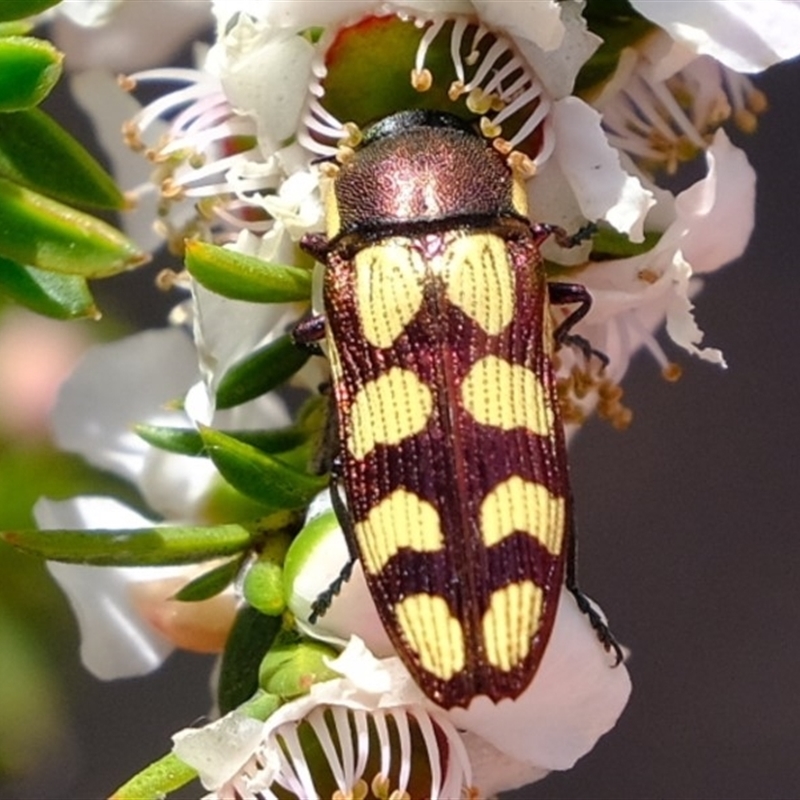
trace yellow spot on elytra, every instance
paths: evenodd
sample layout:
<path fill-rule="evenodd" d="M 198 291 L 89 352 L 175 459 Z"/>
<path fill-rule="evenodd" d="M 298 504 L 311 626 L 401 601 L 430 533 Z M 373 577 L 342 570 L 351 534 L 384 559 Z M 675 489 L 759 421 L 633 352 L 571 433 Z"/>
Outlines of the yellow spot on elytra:
<path fill-rule="evenodd" d="M 378 444 L 394 445 L 419 432 L 426 426 L 433 407 L 432 392 L 413 372 L 394 366 L 376 379 L 365 384 L 356 395 L 351 408 L 351 428 L 348 439 L 348 449 L 356 459 L 362 459 Z"/>
<path fill-rule="evenodd" d="M 363 333 L 369 343 L 380 348 L 390 347 L 419 310 L 423 300 L 422 282 L 425 270 L 425 261 L 420 253 L 398 242 L 391 241 L 363 249 L 354 258 L 356 295 Z"/>
<path fill-rule="evenodd" d="M 448 680 L 465 667 L 466 658 L 463 630 L 458 619 L 452 615 L 444 598 L 434 595 L 421 593 L 406 597 L 394 607 L 399 626 L 411 649 L 417 654 L 424 669 L 443 680 Z"/>
<path fill-rule="evenodd" d="M 444 256 L 448 275 L 447 292 L 448 298 L 487 332 L 492 335 L 499 334 L 514 318 L 514 277 L 503 239 L 494 234 L 482 233 L 457 237 L 448 248 Z"/>
<path fill-rule="evenodd" d="M 433 505 L 404 489 L 397 489 L 372 508 L 366 518 L 354 526 L 354 532 L 359 545 L 365 568 L 369 573 L 378 574 L 395 554 L 404 548 L 419 552 L 435 552 L 444 548 L 444 538 L 438 513 Z"/>
<path fill-rule="evenodd" d="M 543 485 L 515 475 L 494 487 L 485 497 L 480 508 L 480 528 L 484 546 L 491 547 L 517 531 L 521 531 L 533 537 L 552 555 L 558 556 L 562 549 L 565 526 L 565 501 L 563 497 L 555 496 Z"/>
<path fill-rule="evenodd" d="M 528 655 L 533 634 L 538 627 L 543 605 L 543 590 L 531 581 L 522 581 L 518 583 L 512 583 L 494 592 L 491 596 L 488 610 L 484 615 L 482 623 L 485 648 L 487 660 L 494 666 L 503 671 L 510 671 L 522 662 Z"/>
<path fill-rule="evenodd" d="M 487 356 L 474 364 L 464 379 L 461 387 L 462 401 L 465 408 L 479 423 L 505 429 L 524 428 L 537 435 L 549 435 L 553 432 L 554 415 L 550 400 L 540 379 L 533 371 L 521 365 L 513 364 L 496 356 Z"/>
<path fill-rule="evenodd" d="M 333 184 L 334 176 L 326 175 L 321 182 L 321 192 L 323 197 L 324 203 L 325 223 L 326 233 L 329 239 L 333 238 L 339 233 L 341 226 L 341 219 L 337 200 Z"/>
<path fill-rule="evenodd" d="M 522 216 L 527 217 L 528 213 L 528 201 L 526 188 L 521 176 L 518 171 L 514 176 L 512 187 L 512 203 L 514 210 Z"/>

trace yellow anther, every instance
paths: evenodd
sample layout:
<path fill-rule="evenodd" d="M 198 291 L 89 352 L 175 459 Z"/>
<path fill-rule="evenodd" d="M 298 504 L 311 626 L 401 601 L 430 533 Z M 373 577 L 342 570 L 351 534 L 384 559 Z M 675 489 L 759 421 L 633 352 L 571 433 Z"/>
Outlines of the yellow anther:
<path fill-rule="evenodd" d="M 156 287 L 159 291 L 166 292 L 171 290 L 176 286 L 185 285 L 187 276 L 185 272 L 180 274 L 171 269 L 166 268 L 160 271 L 156 277 L 154 282 Z"/>
<path fill-rule="evenodd" d="M 376 799 L 377 800 L 387 800 L 389 793 L 389 777 L 379 773 L 374 776 L 374 777 L 370 784 L 372 792 Z"/>
<path fill-rule="evenodd" d="M 474 87 L 468 94 L 465 102 L 468 109 L 474 114 L 483 115 L 487 113 L 492 107 L 492 95 L 486 94 L 482 88 L 478 87 Z M 499 135 L 499 129 L 498 133 L 493 135 Z"/>
<path fill-rule="evenodd" d="M 344 123 L 343 127 L 345 134 L 337 143 L 338 147 L 354 148 L 358 146 L 363 139 L 363 133 L 360 128 L 356 123 L 351 121 Z"/>
<path fill-rule="evenodd" d="M 601 399 L 610 402 L 620 400 L 623 394 L 623 390 L 619 385 L 608 380 L 603 380 L 598 387 L 598 394 Z"/>
<path fill-rule="evenodd" d="M 185 194 L 184 188 L 178 184 L 171 178 L 167 178 L 161 182 L 161 196 L 166 199 L 171 200 L 179 200 L 184 198 Z"/>
<path fill-rule="evenodd" d="M 754 113 L 759 115 L 765 112 L 769 106 L 769 102 L 766 94 L 758 89 L 752 88 L 747 93 L 745 101 L 748 108 Z"/>
<path fill-rule="evenodd" d="M 497 125 L 484 116 L 480 120 L 480 129 L 483 136 L 488 139 L 494 139 L 501 134 L 502 130 L 501 126 Z"/>
<path fill-rule="evenodd" d="M 137 87 L 137 81 L 129 76 L 123 74 L 119 74 L 116 79 L 118 85 L 122 90 L 126 92 L 130 92 L 134 91 Z"/>
<path fill-rule="evenodd" d="M 319 165 L 319 171 L 322 176 L 326 178 L 332 179 L 336 177 L 340 170 L 339 166 L 332 162 L 328 161 Z"/>
<path fill-rule="evenodd" d="M 140 152 L 144 150 L 145 146 L 142 140 L 139 127 L 134 123 L 130 121 L 126 121 L 122 126 L 122 135 L 124 143 L 131 149 L 136 152 Z"/>
<path fill-rule="evenodd" d="M 662 369 L 662 377 L 669 382 L 677 382 L 682 376 L 682 368 L 678 363 L 670 362 Z"/>
<path fill-rule="evenodd" d="M 536 173 L 536 165 L 527 155 L 519 151 L 515 150 L 508 154 L 507 161 L 508 166 L 516 174 L 525 179 L 533 177 Z"/>
<path fill-rule="evenodd" d="M 350 163 L 355 159 L 355 152 L 352 147 L 342 146 L 338 146 L 336 154 L 336 161 L 343 165 Z"/>
<path fill-rule="evenodd" d="M 510 155 L 513 149 L 511 144 L 508 140 L 498 137 L 493 139 L 492 144 L 497 151 L 503 155 L 506 156 Z"/>
<path fill-rule="evenodd" d="M 454 102 L 456 101 L 465 93 L 466 89 L 465 84 L 461 81 L 452 81 L 447 93 L 450 100 Z"/>
<path fill-rule="evenodd" d="M 758 125 L 758 119 L 756 115 L 748 109 L 740 108 L 735 111 L 734 116 L 734 121 L 737 127 L 745 133 L 751 134 L 754 133 Z"/>
<path fill-rule="evenodd" d="M 638 279 L 648 284 L 654 284 L 662 277 L 661 274 L 650 268 L 644 268 L 637 273 Z"/>
<path fill-rule="evenodd" d="M 433 81 L 432 73 L 426 67 L 421 70 L 413 69 L 411 71 L 411 84 L 414 89 L 420 92 L 426 92 L 431 88 Z"/>

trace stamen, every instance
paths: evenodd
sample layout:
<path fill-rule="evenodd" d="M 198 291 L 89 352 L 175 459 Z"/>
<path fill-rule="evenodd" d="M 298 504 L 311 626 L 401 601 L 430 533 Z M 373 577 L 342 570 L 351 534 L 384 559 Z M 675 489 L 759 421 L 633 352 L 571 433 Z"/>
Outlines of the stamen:
<path fill-rule="evenodd" d="M 442 19 L 434 20 L 425 31 L 418 47 L 416 54 L 414 67 L 417 73 L 421 73 L 424 68 L 428 49 L 440 32 L 446 20 L 447 19 L 443 18 Z"/>
<path fill-rule="evenodd" d="M 467 19 L 464 17 L 458 17 L 455 21 L 453 30 L 451 34 L 451 39 L 450 48 L 451 58 L 456 74 L 457 80 L 463 84 L 465 80 L 464 68 L 461 59 L 461 47 L 464 34 L 467 28 Z M 473 39 L 473 46 L 470 55 L 476 52 Z"/>
<path fill-rule="evenodd" d="M 512 43 L 496 32 L 478 24 L 470 16 L 452 16 L 433 19 L 416 19 L 414 25 L 423 28 L 410 71 L 410 83 L 418 91 L 423 92 L 431 89 L 436 78 L 426 66 L 429 53 L 439 35 L 447 29 L 449 55 L 454 77 L 445 91 L 452 102 L 464 102 L 467 110 L 479 119 L 484 136 L 493 140 L 502 134 L 502 121 L 524 113 L 507 151 L 522 149 L 533 156 L 533 148 L 539 145 L 536 163 L 542 164 L 553 151 L 552 129 L 545 153 L 541 145 L 545 141 L 544 129 L 540 138 L 536 133 L 546 122 L 551 107 L 544 90 L 523 58 L 515 51 Z M 331 146 L 343 137 L 332 132 L 342 127 L 341 122 L 323 116 L 318 110 L 316 100 L 311 100 L 304 118 L 305 130 L 298 135 L 301 143 L 316 153 L 328 156 L 337 152 Z M 315 98 L 323 98 L 325 69 L 313 70 L 315 78 L 308 92 Z M 466 45 L 471 36 L 469 50 Z"/>

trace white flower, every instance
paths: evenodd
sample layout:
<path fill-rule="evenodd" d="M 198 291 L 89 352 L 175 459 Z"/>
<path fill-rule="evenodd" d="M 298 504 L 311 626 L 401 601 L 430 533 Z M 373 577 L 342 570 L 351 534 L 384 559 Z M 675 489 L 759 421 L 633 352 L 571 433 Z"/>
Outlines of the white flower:
<path fill-rule="evenodd" d="M 701 335 L 691 316 L 690 281 L 693 274 L 712 272 L 740 255 L 747 243 L 754 224 L 755 174 L 743 152 L 732 145 L 723 131 L 719 131 L 707 153 L 708 175 L 678 195 L 674 202 L 674 218 L 661 231 L 661 238 L 653 249 L 639 256 L 603 262 L 602 269 L 589 267 L 581 272 L 580 278 L 595 300 L 592 309 L 577 329 L 610 357 L 609 374 L 616 382 L 624 375 L 630 356 L 643 344 L 647 345 L 664 369 L 668 367 L 666 359 L 650 333 L 666 318 L 668 332 L 674 341 L 689 352 L 716 363 L 724 363 L 719 350 L 698 348 Z"/>
<path fill-rule="evenodd" d="M 182 603 L 172 598 L 175 592 L 200 572 L 211 567 L 102 567 L 48 562 L 48 569 L 66 594 L 79 623 L 81 634 L 80 652 L 83 665 L 99 679 L 108 680 L 145 674 L 157 668 L 176 646 L 201 652 L 217 652 L 221 650 L 232 622 L 236 601 L 231 591 L 199 603 Z M 37 524 L 44 529 L 107 529 L 120 530 L 152 527 L 155 523 L 112 498 L 95 496 L 84 496 L 65 501 L 39 500 L 34 509 Z"/>
<path fill-rule="evenodd" d="M 675 42 L 675 50 L 683 50 L 684 57 L 691 58 L 692 53 L 709 55 L 734 70 L 741 72 L 758 72 L 780 61 L 792 58 L 800 53 L 800 4 L 795 0 L 705 0 L 699 3 L 691 0 L 631 0 L 634 8 L 668 32 Z"/>
<path fill-rule="evenodd" d="M 458 797 L 471 788 L 483 797 L 542 778 L 549 770 L 570 768 L 614 723 L 627 701 L 631 687 L 625 667 L 613 668 L 585 617 L 578 612 L 573 601 L 567 597 L 558 614 L 552 642 L 532 686 L 519 699 L 494 705 L 485 698 L 477 698 L 469 708 L 446 711 L 428 702 L 396 656 L 377 660 L 357 637 L 351 638 L 342 654 L 328 665 L 343 678 L 314 684 L 308 694 L 283 706 L 261 726 L 235 712 L 203 729 L 182 731 L 174 737 L 176 755 L 197 770 L 213 797 L 273 797 L 276 784 L 300 797 L 318 797 L 329 768 L 341 797 L 389 776 L 397 776 L 386 790 L 408 791 L 412 780 L 417 782 L 409 797 Z M 309 747 L 309 729 L 320 744 L 327 766 L 316 762 Z M 399 740 L 390 737 L 386 723 L 399 732 Z M 418 770 L 431 781 L 420 788 Z M 305 725 L 304 739 L 297 737 L 300 723 Z M 370 754 L 380 753 L 377 769 Z M 418 732 L 412 749 L 414 727 Z"/>
<path fill-rule="evenodd" d="M 310 508 L 307 526 L 295 539 L 287 556 L 284 575 L 287 601 L 302 630 L 311 636 L 346 648 L 338 663 L 352 663 L 353 681 L 367 683 L 378 662 L 391 671 L 392 694 L 397 704 L 411 704 L 438 711 L 460 730 L 468 753 L 475 782 L 483 797 L 530 782 L 553 770 L 570 769 L 615 723 L 627 701 L 631 684 L 625 666 L 613 667 L 614 657 L 605 651 L 586 617 L 578 610 L 573 595 L 563 588 L 552 635 L 531 685 L 515 700 L 505 700 L 496 705 L 485 697 L 475 698 L 469 708 L 444 711 L 424 698 L 396 657 L 380 621 L 358 562 L 326 613 L 312 625 L 308 623 L 312 603 L 337 577 L 349 557 L 344 537 L 323 495 Z M 301 716 L 313 707 L 316 687 L 297 713 Z M 364 640 L 368 653 L 363 658 L 352 642 Z"/>
<path fill-rule="evenodd" d="M 169 61 L 184 43 L 200 34 L 209 24 L 209 0 L 160 0 L 156 2 L 143 2 L 139 0 L 67 0 L 51 10 L 47 17 L 52 17 L 51 35 L 57 47 L 66 53 L 66 67 L 73 73 L 102 66 L 114 72 L 126 72 Z"/>
<path fill-rule="evenodd" d="M 92 465 L 111 471 L 133 483 L 154 511 L 171 522 L 206 521 L 222 481 L 211 460 L 173 454 L 148 445 L 131 428 L 136 423 L 183 427 L 190 425 L 186 414 L 165 408 L 183 395 L 197 378 L 197 357 L 188 334 L 179 328 L 145 331 L 119 341 L 90 348 L 61 391 L 53 417 L 54 436 L 60 447 L 83 455 Z M 204 651 L 220 650 L 230 626 L 235 602 L 232 591 L 201 603 L 182 603 L 171 599 L 175 592 L 209 565 L 174 568 L 105 568 L 67 564 L 52 564 L 51 571 L 69 597 L 81 627 L 83 659 L 88 668 L 103 679 L 139 674 L 155 668 L 174 646 Z M 42 528 L 70 529 L 104 529 L 147 528 L 159 524 L 108 498 L 82 497 L 60 503 L 42 500 L 37 507 L 37 522 Z M 265 396 L 234 411 L 216 414 L 218 424 L 247 428 L 269 428 L 287 422 L 287 413 L 278 399 Z"/>

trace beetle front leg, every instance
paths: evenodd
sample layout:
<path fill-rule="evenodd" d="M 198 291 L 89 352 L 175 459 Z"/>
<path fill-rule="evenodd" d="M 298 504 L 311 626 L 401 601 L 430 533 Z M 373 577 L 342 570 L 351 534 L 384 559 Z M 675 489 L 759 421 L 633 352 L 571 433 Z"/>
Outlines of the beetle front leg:
<path fill-rule="evenodd" d="M 609 363 L 608 356 L 592 347 L 590 342 L 584 337 L 578 334 L 571 333 L 572 328 L 589 312 L 592 302 L 592 297 L 586 288 L 580 284 L 555 282 L 548 284 L 549 300 L 552 305 L 564 305 L 577 304 L 577 308 L 570 312 L 566 319 L 558 325 L 554 333 L 554 339 L 558 347 L 568 345 L 578 348 L 583 354 L 587 362 L 591 360 L 592 354 L 601 361 L 603 370 Z"/>
<path fill-rule="evenodd" d="M 326 333 L 326 321 L 325 316 L 321 314 L 317 314 L 306 318 L 297 323 L 291 332 L 291 339 L 295 345 L 308 351 L 315 355 L 323 355 L 320 343 L 324 340 Z"/>

